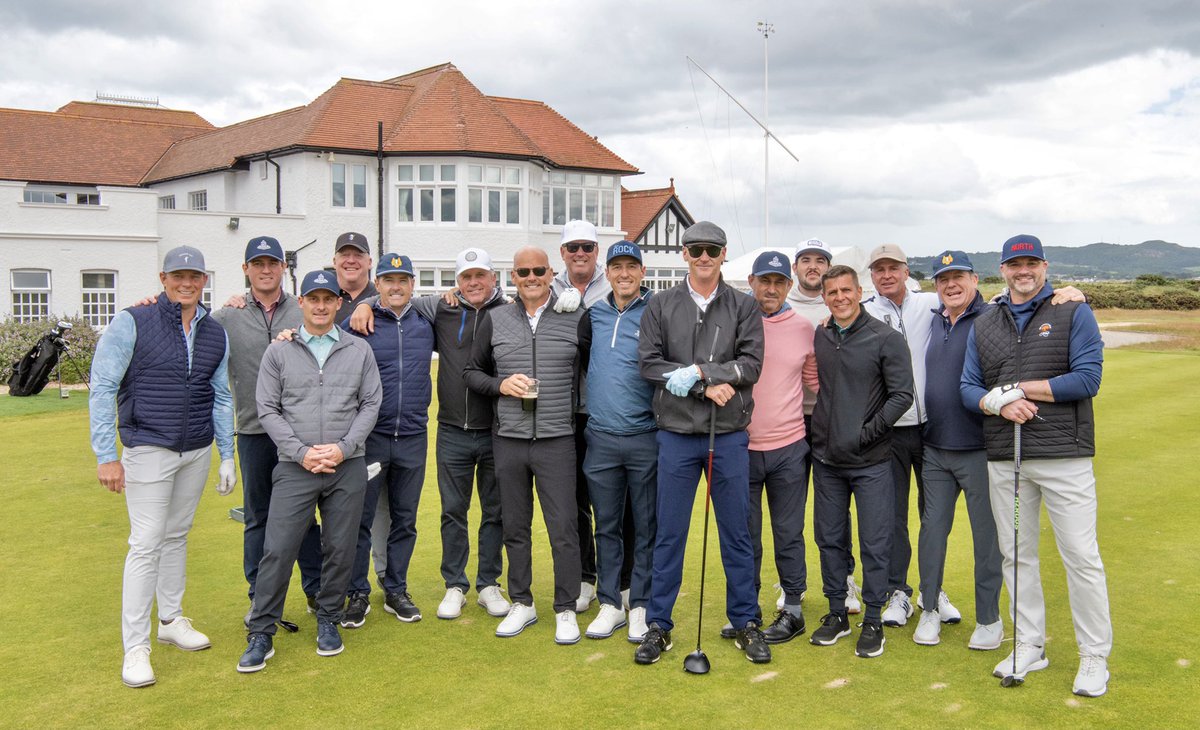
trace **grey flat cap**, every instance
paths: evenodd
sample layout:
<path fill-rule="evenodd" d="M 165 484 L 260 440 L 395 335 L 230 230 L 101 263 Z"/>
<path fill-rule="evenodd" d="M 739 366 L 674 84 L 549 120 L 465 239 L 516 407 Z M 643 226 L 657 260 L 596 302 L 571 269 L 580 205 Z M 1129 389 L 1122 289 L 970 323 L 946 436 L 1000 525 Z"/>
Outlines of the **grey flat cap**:
<path fill-rule="evenodd" d="M 694 224 L 683 233 L 682 242 L 684 246 L 701 243 L 715 244 L 723 247 L 727 245 L 726 233 L 721 228 L 712 222 L 700 221 Z"/>

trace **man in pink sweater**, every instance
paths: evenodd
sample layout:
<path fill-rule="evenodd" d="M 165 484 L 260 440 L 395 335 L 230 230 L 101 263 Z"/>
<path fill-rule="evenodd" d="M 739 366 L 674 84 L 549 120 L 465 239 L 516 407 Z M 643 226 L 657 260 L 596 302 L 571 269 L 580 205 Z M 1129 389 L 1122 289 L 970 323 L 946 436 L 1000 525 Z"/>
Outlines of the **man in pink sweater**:
<path fill-rule="evenodd" d="M 806 384 L 814 392 L 818 386 L 816 362 L 813 349 L 814 328 L 807 318 L 799 315 L 786 300 L 793 283 L 788 255 L 770 250 L 757 258 L 748 281 L 762 314 L 765 339 L 763 368 L 754 392 L 769 395 L 757 399 L 749 427 L 749 526 L 755 554 L 756 590 L 761 587 L 762 541 L 762 494 L 765 489 L 770 510 L 775 549 L 775 562 L 784 595 L 784 605 L 764 634 L 767 644 L 785 643 L 806 631 L 800 602 L 806 589 L 804 526 L 807 497 L 806 466 L 810 451 L 805 439 L 803 389 Z"/>

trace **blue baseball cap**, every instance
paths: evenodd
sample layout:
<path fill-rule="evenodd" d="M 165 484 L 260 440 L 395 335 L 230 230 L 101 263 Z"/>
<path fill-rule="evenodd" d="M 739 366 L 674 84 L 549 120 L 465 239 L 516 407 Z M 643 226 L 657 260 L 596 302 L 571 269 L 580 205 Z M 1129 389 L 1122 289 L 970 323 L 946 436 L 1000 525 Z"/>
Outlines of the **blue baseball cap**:
<path fill-rule="evenodd" d="M 974 268 L 967 254 L 961 251 L 953 250 L 948 250 L 943 252 L 936 257 L 938 262 L 933 275 L 935 279 L 944 272 L 951 271 L 963 271 L 974 272 Z"/>
<path fill-rule="evenodd" d="M 271 258 L 281 261 L 285 261 L 284 252 L 280 243 L 276 238 L 267 236 L 252 238 L 246 245 L 244 261 L 248 263 L 256 258 L 265 256 Z"/>
<path fill-rule="evenodd" d="M 619 257 L 629 257 L 634 258 L 637 262 L 642 263 L 643 261 L 642 253 L 637 244 L 627 240 L 622 240 L 611 245 L 607 251 L 606 260 L 606 265 Z"/>
<path fill-rule="evenodd" d="M 177 271 L 196 271 L 206 273 L 205 261 L 202 253 L 196 248 L 187 245 L 174 248 L 168 251 L 164 258 L 162 273 L 169 273 Z"/>
<path fill-rule="evenodd" d="M 410 257 L 397 254 L 385 254 L 377 265 L 376 272 L 377 277 L 387 274 L 397 273 L 400 274 L 406 274 L 411 277 L 415 277 L 412 261 Z"/>
<path fill-rule="evenodd" d="M 1042 243 L 1037 237 L 1026 234 L 1021 234 L 1008 239 L 1003 245 L 1000 264 L 1002 264 L 1019 257 L 1031 257 L 1045 261 Z"/>
<path fill-rule="evenodd" d="M 762 253 L 755 259 L 752 270 L 752 275 L 756 277 L 772 274 L 778 274 L 792 281 L 792 273 L 787 254 L 772 250 Z"/>
<path fill-rule="evenodd" d="M 340 289 L 335 275 L 323 270 L 318 270 L 307 273 L 303 280 L 300 290 L 302 296 L 306 296 L 318 290 L 325 290 L 330 292 L 335 296 L 341 296 Z"/>

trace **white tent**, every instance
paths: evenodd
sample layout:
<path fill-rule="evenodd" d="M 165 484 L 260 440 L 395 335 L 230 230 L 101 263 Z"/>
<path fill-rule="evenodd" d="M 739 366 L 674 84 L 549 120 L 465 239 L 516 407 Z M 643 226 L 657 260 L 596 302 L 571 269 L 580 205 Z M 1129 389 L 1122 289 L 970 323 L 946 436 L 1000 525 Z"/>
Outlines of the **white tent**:
<path fill-rule="evenodd" d="M 722 267 L 722 273 L 726 282 L 735 287 L 748 292 L 749 288 L 747 283 L 754 261 L 763 253 L 774 250 L 784 254 L 786 259 L 792 261 L 795 248 L 784 249 L 768 247 L 760 247 L 727 262 Z M 871 296 L 874 292 L 867 264 L 867 253 L 855 246 L 846 246 L 842 247 L 833 247 L 833 265 L 849 265 L 857 271 L 864 290 L 864 298 Z"/>

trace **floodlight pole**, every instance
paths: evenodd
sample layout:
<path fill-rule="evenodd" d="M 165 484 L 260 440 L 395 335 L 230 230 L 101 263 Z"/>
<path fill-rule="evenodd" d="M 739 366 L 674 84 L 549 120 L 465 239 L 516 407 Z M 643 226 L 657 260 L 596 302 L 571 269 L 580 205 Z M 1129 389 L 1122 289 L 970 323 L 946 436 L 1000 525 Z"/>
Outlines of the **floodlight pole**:
<path fill-rule="evenodd" d="M 764 128 L 764 180 L 763 203 L 763 246 L 769 246 L 769 197 L 770 193 L 769 182 L 769 161 L 770 133 Z M 769 35 L 775 32 L 772 23 L 765 21 L 757 22 L 757 28 L 764 38 L 764 127 L 769 127 L 769 95 L 768 72 L 768 45 Z"/>

